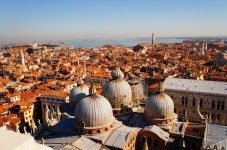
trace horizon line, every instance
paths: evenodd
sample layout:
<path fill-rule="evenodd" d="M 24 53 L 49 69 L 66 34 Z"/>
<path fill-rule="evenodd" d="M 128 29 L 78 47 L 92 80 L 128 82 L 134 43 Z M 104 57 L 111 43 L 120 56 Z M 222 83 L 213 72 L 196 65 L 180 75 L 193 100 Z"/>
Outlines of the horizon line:
<path fill-rule="evenodd" d="M 90 38 L 81 38 L 69 39 L 65 39 L 49 40 L 50 39 L 46 40 L 24 40 L 20 41 L 18 40 L 17 42 L 17 40 L 9 42 L 10 41 L 0 41 L 0 44 L 15 44 L 13 43 L 21 44 L 30 43 L 35 41 L 36 42 L 62 42 L 74 40 L 88 40 L 105 39 L 143 39 L 152 38 L 152 36 L 145 36 L 143 37 L 106 37 Z M 214 36 L 155 36 L 156 39 L 169 38 L 182 38 L 180 39 L 185 38 L 227 38 L 227 35 L 216 35 Z"/>

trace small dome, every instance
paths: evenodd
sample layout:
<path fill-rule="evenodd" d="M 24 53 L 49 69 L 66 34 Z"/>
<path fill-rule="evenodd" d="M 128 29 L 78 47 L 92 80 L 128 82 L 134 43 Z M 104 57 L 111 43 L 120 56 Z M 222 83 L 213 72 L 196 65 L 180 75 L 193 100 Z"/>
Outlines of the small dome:
<path fill-rule="evenodd" d="M 106 83 L 103 87 L 102 91 L 102 95 L 108 99 L 114 110 L 115 109 L 120 110 L 124 108 L 127 108 L 132 107 L 132 90 L 128 82 L 123 79 L 124 74 L 123 74 L 119 68 L 116 68 L 116 70 L 112 71 L 112 75 L 113 79 Z"/>
<path fill-rule="evenodd" d="M 141 80 L 136 79 L 133 74 L 130 74 L 128 82 L 131 87 L 132 91 L 132 100 L 134 105 L 139 105 L 140 103 L 144 98 L 144 93 L 143 86 L 140 81 Z"/>
<path fill-rule="evenodd" d="M 78 102 L 89 94 L 89 89 L 85 84 L 84 86 L 83 81 L 81 82 L 78 81 L 78 86 L 74 87 L 70 92 L 69 99 L 70 100 L 69 103 L 71 107 L 75 108 L 75 107 Z M 81 83 L 83 84 L 80 84 Z"/>
<path fill-rule="evenodd" d="M 84 98 L 76 105 L 75 112 L 76 124 L 77 126 L 89 129 L 97 129 L 107 127 L 114 123 L 115 119 L 113 115 L 112 107 L 106 98 L 100 95 L 94 94 L 92 94 Z"/>
<path fill-rule="evenodd" d="M 165 120 L 166 119 L 170 119 L 172 120 L 174 116 L 174 105 L 173 101 L 168 95 L 163 92 L 161 92 L 154 95 L 149 96 L 149 97 L 145 104 L 145 116 L 153 120 L 157 119 L 161 119 Z"/>

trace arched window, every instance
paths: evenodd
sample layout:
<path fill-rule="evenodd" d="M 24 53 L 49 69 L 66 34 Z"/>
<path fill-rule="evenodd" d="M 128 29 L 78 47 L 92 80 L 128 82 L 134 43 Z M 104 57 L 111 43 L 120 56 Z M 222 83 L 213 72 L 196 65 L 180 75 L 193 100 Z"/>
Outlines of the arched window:
<path fill-rule="evenodd" d="M 217 109 L 219 110 L 221 106 L 221 102 L 219 101 L 218 100 Z"/>
<path fill-rule="evenodd" d="M 184 105 L 184 97 L 182 97 L 182 105 Z"/>
<path fill-rule="evenodd" d="M 143 136 L 142 139 L 143 144 L 145 142 L 145 138 L 147 138 Z"/>
<path fill-rule="evenodd" d="M 92 132 L 90 131 L 88 131 L 88 134 L 92 134 Z"/>
<path fill-rule="evenodd" d="M 212 100 L 212 109 L 215 109 L 215 102 L 216 101 Z"/>
<path fill-rule="evenodd" d="M 218 148 L 216 144 L 213 149 L 214 150 L 218 150 Z"/>
<path fill-rule="evenodd" d="M 158 146 L 158 142 L 155 138 L 154 140 L 154 147 L 157 148 Z"/>
<path fill-rule="evenodd" d="M 84 128 L 85 126 L 85 122 L 83 120 L 81 123 L 81 127 Z"/>
<path fill-rule="evenodd" d="M 212 114 L 211 116 L 212 120 L 215 120 L 215 114 Z"/>
<path fill-rule="evenodd" d="M 100 133 L 100 130 L 97 130 L 97 133 Z"/>
<path fill-rule="evenodd" d="M 220 121 L 220 114 L 217 114 L 217 120 Z"/>
<path fill-rule="evenodd" d="M 188 97 L 185 97 L 185 105 L 188 105 Z"/>
<path fill-rule="evenodd" d="M 221 110 L 224 110 L 225 104 L 224 100 L 223 102 L 222 100 L 221 106 Z"/>
<path fill-rule="evenodd" d="M 203 107 L 203 99 L 200 99 L 200 107 Z"/>
<path fill-rule="evenodd" d="M 195 98 L 193 98 L 193 101 L 192 106 L 195 106 Z"/>
<path fill-rule="evenodd" d="M 185 109 L 184 108 L 183 113 L 184 117 L 186 113 Z"/>
<path fill-rule="evenodd" d="M 152 145 L 152 138 L 150 137 L 148 137 L 148 146 L 151 147 Z"/>

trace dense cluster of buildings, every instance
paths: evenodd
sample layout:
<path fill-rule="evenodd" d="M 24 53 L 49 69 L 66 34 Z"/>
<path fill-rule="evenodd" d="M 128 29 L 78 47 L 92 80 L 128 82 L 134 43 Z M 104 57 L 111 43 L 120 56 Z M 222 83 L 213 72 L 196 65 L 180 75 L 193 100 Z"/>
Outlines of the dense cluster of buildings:
<path fill-rule="evenodd" d="M 63 48 L 53 44 L 13 45 L 7 46 L 1 49 L 0 64 L 0 128 L 26 134 L 31 133 L 37 141 L 55 149 L 172 149 L 227 149 L 227 47 L 224 43 L 216 41 L 186 41 L 182 43 L 165 43 L 155 44 L 155 37 L 153 33 L 152 43 L 142 43 L 132 47 L 126 47 L 106 45 L 92 49 L 81 48 L 73 49 L 69 47 Z"/>

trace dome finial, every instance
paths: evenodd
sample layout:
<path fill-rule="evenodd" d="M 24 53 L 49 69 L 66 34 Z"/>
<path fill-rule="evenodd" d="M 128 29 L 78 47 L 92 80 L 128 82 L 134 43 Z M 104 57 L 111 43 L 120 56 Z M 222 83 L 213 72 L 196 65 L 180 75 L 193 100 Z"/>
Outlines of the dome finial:
<path fill-rule="evenodd" d="M 79 81 L 78 79 L 77 84 L 78 86 L 84 84 L 84 82 L 79 76 Z"/>
<path fill-rule="evenodd" d="M 111 72 L 111 75 L 113 79 L 117 79 L 118 78 L 122 79 L 124 76 L 124 75 L 120 69 L 120 68 L 117 67 L 116 69 Z"/>
<path fill-rule="evenodd" d="M 91 95 L 95 95 L 97 91 L 96 90 L 94 86 L 94 83 L 92 81 L 91 86 L 89 90 L 89 94 Z"/>
<path fill-rule="evenodd" d="M 132 70 L 127 74 L 129 75 L 129 79 L 133 79 L 135 76 L 132 71 Z"/>
<path fill-rule="evenodd" d="M 160 81 L 159 84 L 159 93 L 164 92 L 164 89 L 163 82 Z"/>

